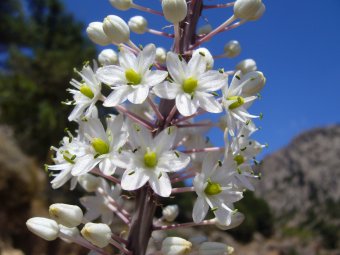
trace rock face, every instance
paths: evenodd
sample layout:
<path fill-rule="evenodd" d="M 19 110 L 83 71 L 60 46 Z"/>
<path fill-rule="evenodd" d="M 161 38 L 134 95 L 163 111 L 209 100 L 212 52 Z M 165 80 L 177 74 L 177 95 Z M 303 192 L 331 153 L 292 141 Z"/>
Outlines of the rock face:
<path fill-rule="evenodd" d="M 340 186 L 339 182 L 340 174 L 340 125 L 315 129 L 304 133 L 295 138 L 289 145 L 275 153 L 266 157 L 263 161 L 258 170 L 261 172 L 263 177 L 261 181 L 257 183 L 256 192 L 259 197 L 264 198 L 274 212 L 278 222 L 283 224 L 279 226 L 299 227 L 303 226 L 309 230 L 319 229 L 331 241 L 329 238 L 339 238 L 340 216 Z"/>

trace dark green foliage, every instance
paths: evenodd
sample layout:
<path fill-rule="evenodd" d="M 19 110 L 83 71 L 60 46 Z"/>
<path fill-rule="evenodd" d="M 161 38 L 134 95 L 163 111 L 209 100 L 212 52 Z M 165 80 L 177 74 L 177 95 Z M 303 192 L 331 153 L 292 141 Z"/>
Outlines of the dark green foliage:
<path fill-rule="evenodd" d="M 13 127 L 20 144 L 25 151 L 42 159 L 46 156 L 49 146 L 57 143 L 61 139 L 64 128 L 69 125 L 67 121 L 67 114 L 71 111 L 71 107 L 62 106 L 60 102 L 69 97 L 65 91 L 69 86 L 69 82 L 74 75 L 73 70 L 74 66 L 80 69 L 84 60 L 93 59 L 95 55 L 95 49 L 83 36 L 82 31 L 84 30 L 81 24 L 75 21 L 71 15 L 67 14 L 59 0 L 31 0 L 23 3 L 19 1 L 3 0 L 0 4 L 0 52 L 7 53 L 8 57 L 3 62 L 0 71 L 0 122 L 8 124 Z"/>
<path fill-rule="evenodd" d="M 247 242 L 251 241 L 254 233 L 257 232 L 261 233 L 263 236 L 268 237 L 273 233 L 274 223 L 273 216 L 267 203 L 262 199 L 255 197 L 254 193 L 247 190 L 244 194 L 244 198 L 235 204 L 235 207 L 241 212 L 245 214 L 245 221 L 238 227 L 228 232 L 238 240 L 243 242 Z"/>

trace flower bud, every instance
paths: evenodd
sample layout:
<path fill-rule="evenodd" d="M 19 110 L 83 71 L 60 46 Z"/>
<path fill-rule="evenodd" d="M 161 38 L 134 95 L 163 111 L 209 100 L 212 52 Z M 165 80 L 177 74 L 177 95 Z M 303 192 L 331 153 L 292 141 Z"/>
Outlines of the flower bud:
<path fill-rule="evenodd" d="M 104 19 L 103 24 L 103 29 L 105 33 L 113 42 L 117 44 L 124 43 L 128 42 L 130 38 L 130 31 L 129 27 L 124 20 L 119 17 L 120 16 L 113 15 L 109 15 Z"/>
<path fill-rule="evenodd" d="M 112 6 L 117 9 L 120 10 L 124 11 L 130 9 L 132 7 L 133 1 L 131 0 L 109 0 Z"/>
<path fill-rule="evenodd" d="M 179 210 L 178 205 L 169 205 L 165 207 L 162 212 L 163 216 L 164 219 L 169 222 L 173 222 L 176 218 L 178 216 Z"/>
<path fill-rule="evenodd" d="M 205 24 L 207 25 L 204 25 L 198 28 L 197 34 L 200 35 L 205 35 L 210 33 L 213 29 L 211 25 L 209 24 Z"/>
<path fill-rule="evenodd" d="M 261 91 L 264 86 L 266 82 L 266 78 L 264 76 L 262 72 L 256 71 L 254 72 L 250 72 L 246 74 L 242 77 L 242 80 L 245 80 L 245 83 L 242 88 L 242 95 L 247 96 L 251 96 L 255 95 Z"/>
<path fill-rule="evenodd" d="M 187 254 L 191 251 L 192 243 L 184 239 L 177 237 L 168 237 L 163 241 L 162 246 L 162 253 L 165 255 L 180 255 Z"/>
<path fill-rule="evenodd" d="M 92 244 L 102 248 L 106 247 L 108 245 L 111 238 L 112 233 L 110 228 L 108 225 L 101 223 L 87 223 L 85 225 L 81 231 L 81 233 L 85 239 L 92 243 Z"/>
<path fill-rule="evenodd" d="M 193 53 L 193 57 L 194 56 L 198 54 L 199 54 L 204 57 L 204 59 L 206 62 L 206 70 L 211 70 L 213 68 L 214 64 L 214 59 L 212 55 L 208 49 L 204 48 L 200 48 L 196 49 Z"/>
<path fill-rule="evenodd" d="M 50 219 L 39 217 L 35 217 L 30 219 L 26 222 L 26 224 L 27 228 L 33 233 L 42 238 L 48 241 L 50 241 L 54 240 L 58 237 L 59 231 L 59 227 L 56 221 Z"/>
<path fill-rule="evenodd" d="M 118 58 L 117 54 L 114 50 L 110 49 L 104 49 L 106 50 L 102 50 L 99 55 L 98 58 L 99 63 L 103 65 L 113 65 L 118 63 Z"/>
<path fill-rule="evenodd" d="M 103 29 L 103 23 L 99 22 L 91 22 L 88 26 L 86 30 L 88 37 L 95 43 L 99 45 L 104 46 L 108 45 L 112 42 L 111 41 L 104 32 Z"/>
<path fill-rule="evenodd" d="M 148 23 L 146 19 L 142 16 L 135 16 L 131 18 L 130 19 L 128 23 L 128 27 L 129 25 L 130 30 L 138 34 L 143 34 L 147 31 L 148 27 Z"/>
<path fill-rule="evenodd" d="M 72 205 L 59 203 L 55 203 L 57 204 L 52 204 L 49 208 L 49 213 L 51 217 L 51 218 L 58 222 L 58 223 L 70 228 L 78 226 L 82 221 L 83 217 L 83 213 L 80 207 Z"/>
<path fill-rule="evenodd" d="M 159 46 L 156 50 L 156 58 L 155 58 L 158 63 L 163 64 L 166 62 L 166 57 L 167 53 L 165 49 L 160 47 Z"/>
<path fill-rule="evenodd" d="M 80 234 L 78 228 L 75 227 L 71 228 L 61 225 L 59 225 L 60 230 L 59 235 L 59 236 L 62 240 L 66 242 L 71 243 L 78 238 Z"/>
<path fill-rule="evenodd" d="M 234 5 L 234 14 L 237 18 L 249 20 L 256 20 L 260 18 L 263 14 L 265 10 L 265 7 L 261 0 L 237 0 Z"/>
<path fill-rule="evenodd" d="M 165 18 L 167 20 L 170 22 L 175 23 L 175 24 L 180 22 L 184 20 L 187 14 L 187 5 L 186 0 L 163 0 L 162 3 L 162 7 Z"/>
<path fill-rule="evenodd" d="M 238 41 L 234 40 L 233 40 L 229 42 L 224 46 L 224 52 L 226 57 L 231 58 L 233 58 L 237 56 L 241 53 L 241 47 Z"/>
<path fill-rule="evenodd" d="M 99 186 L 101 182 L 101 178 L 99 177 L 94 176 L 90 174 L 85 174 L 80 176 L 79 175 L 78 181 L 81 186 L 88 192 L 92 192 L 96 191 Z"/>
<path fill-rule="evenodd" d="M 237 64 L 236 68 L 237 70 L 241 70 L 242 73 L 245 74 L 252 71 L 256 71 L 257 70 L 257 66 L 255 61 L 252 59 L 246 59 L 242 61 Z"/>
<path fill-rule="evenodd" d="M 224 254 L 228 255 L 233 253 L 234 249 L 231 247 L 225 244 L 216 242 L 205 242 L 200 246 L 198 254 L 201 255 L 219 255 Z"/>

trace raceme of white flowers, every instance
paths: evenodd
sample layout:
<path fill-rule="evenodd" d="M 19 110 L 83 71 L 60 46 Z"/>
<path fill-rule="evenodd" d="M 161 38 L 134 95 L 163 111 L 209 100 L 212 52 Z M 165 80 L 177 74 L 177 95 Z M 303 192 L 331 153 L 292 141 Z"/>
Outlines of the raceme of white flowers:
<path fill-rule="evenodd" d="M 245 190 L 254 190 L 253 182 L 261 177 L 253 171 L 253 165 L 258 164 L 256 158 L 265 146 L 254 139 L 252 135 L 258 131 L 254 121 L 262 118 L 262 114 L 254 113 L 251 107 L 260 97 L 260 93 L 267 80 L 253 59 L 247 59 L 235 64 L 234 70 L 225 70 L 222 66 L 216 67 L 215 59 L 224 58 L 231 59 L 241 54 L 241 44 L 235 40 L 227 41 L 221 54 L 214 54 L 215 49 L 208 49 L 202 45 L 218 34 L 233 29 L 247 22 L 256 20 L 264 14 L 265 7 L 261 0 L 238 0 L 234 3 L 214 5 L 207 1 L 203 1 L 203 10 L 208 9 L 233 7 L 233 13 L 223 21 L 221 26 L 214 28 L 209 24 L 193 29 L 198 35 L 194 43 L 186 45 L 183 22 L 189 26 L 194 18 L 190 13 L 191 4 L 184 0 L 163 0 L 160 6 L 162 12 L 140 5 L 131 0 L 110 0 L 111 5 L 122 12 L 131 8 L 161 16 L 173 25 L 174 33 L 168 33 L 172 26 L 160 31 L 154 29 L 144 16 L 136 15 L 127 22 L 117 15 L 108 15 L 103 21 L 90 23 L 86 31 L 90 40 L 99 45 L 116 47 L 103 49 L 98 56 L 98 61 L 88 62 L 77 72 L 78 78 L 71 79 L 69 92 L 73 98 L 64 103 L 72 108 L 68 120 L 78 124 L 78 130 L 67 131 L 59 146 L 50 147 L 54 151 L 53 164 L 46 165 L 46 170 L 50 172 L 52 189 L 57 189 L 69 182 L 71 191 L 79 185 L 87 194 L 79 199 L 80 206 L 59 203 L 49 206 L 50 218 L 35 217 L 27 220 L 27 226 L 30 231 L 49 241 L 59 238 L 68 242 L 74 242 L 91 250 L 91 254 L 111 254 L 105 247 L 110 246 L 123 254 L 132 255 L 146 254 L 146 251 L 170 255 L 185 254 L 232 254 L 233 248 L 225 244 L 210 241 L 205 237 L 192 237 L 184 238 L 165 235 L 167 230 L 200 225 L 213 225 L 224 230 L 236 227 L 242 223 L 245 216 L 235 208 L 234 203 L 242 199 Z M 192 222 L 181 224 L 175 222 L 181 210 L 174 199 L 170 204 L 160 204 L 161 197 L 172 198 L 185 192 L 191 192 L 194 199 L 192 206 Z M 144 35 L 148 33 L 174 40 L 172 48 L 168 49 L 156 42 L 137 47 L 131 38 L 131 32 Z M 224 142 L 223 146 L 215 147 L 207 137 L 211 129 L 218 127 L 212 132 Z M 156 220 L 153 212 L 161 205 L 162 216 Z M 214 122 L 208 114 L 215 114 L 220 120 Z M 153 242 L 147 247 L 150 237 Z M 124 227 L 118 227 L 120 221 Z"/>

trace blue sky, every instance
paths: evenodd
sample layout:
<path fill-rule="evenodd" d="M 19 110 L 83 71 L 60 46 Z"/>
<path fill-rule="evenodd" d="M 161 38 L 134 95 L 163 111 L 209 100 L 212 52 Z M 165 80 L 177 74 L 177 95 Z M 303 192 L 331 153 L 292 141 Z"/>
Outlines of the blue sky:
<path fill-rule="evenodd" d="M 263 98 L 249 110 L 253 113 L 264 113 L 264 119 L 256 123 L 263 128 L 256 137 L 261 141 L 270 145 L 266 152 L 275 151 L 288 143 L 295 136 L 303 131 L 311 128 L 333 124 L 340 122 L 340 25 L 340 0 L 334 0 L 269 0 L 263 1 L 268 9 L 261 20 L 248 23 L 237 29 L 217 36 L 210 42 L 204 45 L 210 49 L 215 55 L 222 52 L 224 44 L 230 40 L 237 40 L 241 43 L 242 49 L 241 55 L 234 59 L 225 59 L 216 61 L 215 68 L 231 69 L 241 60 L 247 58 L 254 58 L 258 65 L 259 70 L 263 71 L 267 79 L 267 84 L 262 93 Z M 160 29 L 168 23 L 158 16 L 150 15 L 134 10 L 123 12 L 118 11 L 111 7 L 108 0 L 64 0 L 66 8 L 79 20 L 87 24 L 93 21 L 102 21 L 104 17 L 110 14 L 120 15 L 127 21 L 131 16 L 142 15 L 148 19 L 150 28 Z M 217 26 L 232 14 L 232 9 L 222 9 L 217 11 L 213 10 L 204 11 L 204 16 L 213 26 Z M 138 44 L 154 43 L 158 46 L 170 48 L 170 41 L 151 35 L 133 35 L 132 40 Z M 136 4 L 147 5 L 155 9 L 160 9 L 160 4 L 158 0 L 135 0 Z M 221 144 L 219 135 L 211 137 L 215 144 Z M 208 1 L 207 4 L 226 3 L 227 1 Z"/>

